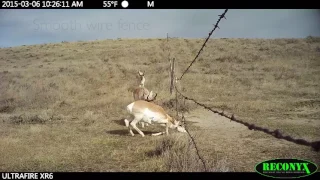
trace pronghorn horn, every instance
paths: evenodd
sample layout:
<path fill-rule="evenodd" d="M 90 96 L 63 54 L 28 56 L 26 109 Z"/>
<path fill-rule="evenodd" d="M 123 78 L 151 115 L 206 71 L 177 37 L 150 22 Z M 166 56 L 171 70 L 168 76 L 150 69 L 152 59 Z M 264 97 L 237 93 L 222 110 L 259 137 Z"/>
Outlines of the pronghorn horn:
<path fill-rule="evenodd" d="M 155 99 L 157 95 L 157 93 L 154 94 L 156 95 L 152 98 L 153 91 L 150 91 L 150 92 L 147 97 L 146 100 L 146 101 L 150 102 L 154 100 L 155 100 Z M 150 96 L 151 96 L 152 99 L 149 99 Z M 150 94 L 151 94 L 152 95 L 150 95 Z"/>
<path fill-rule="evenodd" d="M 155 95 L 153 99 L 156 99 L 157 95 L 157 93 L 155 93 Z"/>

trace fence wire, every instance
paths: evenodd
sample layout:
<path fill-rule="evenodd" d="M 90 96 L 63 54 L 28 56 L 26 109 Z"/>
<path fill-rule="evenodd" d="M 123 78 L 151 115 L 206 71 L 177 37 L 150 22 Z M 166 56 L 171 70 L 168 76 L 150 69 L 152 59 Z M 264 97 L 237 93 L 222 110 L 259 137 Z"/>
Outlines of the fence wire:
<path fill-rule="evenodd" d="M 222 18 L 225 18 L 226 20 L 225 14 L 227 13 L 228 9 L 226 9 L 220 16 L 219 14 L 219 18 L 218 20 L 214 26 L 214 27 L 210 33 L 209 31 L 209 34 L 207 38 L 206 37 L 205 41 L 198 52 L 194 59 L 183 73 L 180 78 L 177 79 L 180 80 L 181 80 L 184 75 L 189 69 L 193 64 L 199 56 L 206 44 L 210 37 L 216 29 L 217 28 L 219 28 L 220 29 L 218 25 Z"/>
<path fill-rule="evenodd" d="M 185 122 L 186 120 L 183 113 L 182 114 L 182 120 L 184 123 L 186 131 L 190 138 L 194 146 L 198 157 L 201 161 L 203 165 L 205 172 L 207 172 L 207 168 L 206 164 L 204 160 L 201 156 L 199 152 L 199 149 L 198 148 L 195 140 L 188 130 L 188 129 Z"/>
<path fill-rule="evenodd" d="M 198 102 L 195 100 L 184 95 L 176 88 L 176 90 L 179 94 L 181 96 L 185 99 L 188 100 L 192 101 L 198 105 L 214 113 L 218 114 L 231 120 L 232 121 L 242 124 L 246 126 L 251 130 L 256 130 L 261 131 L 265 133 L 273 136 L 279 139 L 283 139 L 300 145 L 303 145 L 312 147 L 315 151 L 319 151 L 320 149 L 320 141 L 309 142 L 309 141 L 302 139 L 297 139 L 290 136 L 285 136 L 281 133 L 279 129 L 274 130 L 270 130 L 270 129 L 257 126 L 258 125 L 248 123 L 235 118 L 234 114 L 230 115 L 232 116 L 227 115 L 224 111 L 220 112 L 217 110 L 215 110 L 203 104 Z"/>

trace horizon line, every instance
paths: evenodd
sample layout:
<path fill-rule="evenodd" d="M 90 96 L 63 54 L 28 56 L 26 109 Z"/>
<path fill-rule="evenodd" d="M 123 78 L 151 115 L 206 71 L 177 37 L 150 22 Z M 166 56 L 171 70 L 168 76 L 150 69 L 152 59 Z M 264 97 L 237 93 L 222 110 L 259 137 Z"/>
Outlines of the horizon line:
<path fill-rule="evenodd" d="M 161 40 L 166 40 L 167 38 L 168 37 L 160 37 L 146 38 L 123 38 L 120 37 L 116 38 L 109 38 L 103 39 L 87 40 L 83 40 L 67 41 L 55 42 L 39 43 L 27 44 L 12 46 L 0 46 L 1 49 L 12 48 L 20 47 L 25 46 L 29 46 L 46 45 L 53 44 L 70 43 L 89 42 L 103 41 L 112 40 L 152 40 L 156 39 Z M 301 37 L 289 37 L 269 38 L 247 38 L 249 37 L 243 38 L 239 37 L 237 38 L 231 37 L 233 38 L 221 37 L 212 37 L 208 39 L 241 39 L 260 40 L 269 40 L 292 39 L 299 39 L 316 38 L 320 38 L 320 36 L 314 36 L 310 35 L 303 38 Z M 169 39 L 185 39 L 200 40 L 204 40 L 207 38 L 194 38 L 176 37 L 169 37 L 168 38 Z"/>

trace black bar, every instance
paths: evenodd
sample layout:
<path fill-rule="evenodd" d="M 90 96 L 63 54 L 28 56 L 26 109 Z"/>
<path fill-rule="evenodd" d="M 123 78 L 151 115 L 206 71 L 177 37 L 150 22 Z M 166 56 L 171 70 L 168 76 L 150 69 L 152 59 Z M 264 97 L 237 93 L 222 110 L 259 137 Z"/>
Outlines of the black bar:
<path fill-rule="evenodd" d="M 90 180 L 93 179 L 101 179 L 105 180 L 109 178 L 117 178 L 121 179 L 123 178 L 127 179 L 131 179 L 135 176 L 139 179 L 143 178 L 152 179 L 158 177 L 162 179 L 170 178 L 171 179 L 181 179 L 181 178 L 185 180 L 188 179 L 210 179 L 210 180 L 218 178 L 227 178 L 233 179 L 234 177 L 247 179 L 268 179 L 270 180 L 270 177 L 266 177 L 255 172 L 250 173 L 246 172 L 240 173 L 230 173 L 232 172 L 226 173 L 220 173 L 222 172 L 216 173 L 155 173 L 151 172 L 153 173 L 53 173 L 53 179 L 70 179 L 74 178 L 78 179 L 82 178 Z M 320 178 L 320 174 L 319 172 L 309 176 L 302 178 L 304 179 L 318 179 Z"/>
<path fill-rule="evenodd" d="M 237 177 L 236 179 L 272 179 L 271 177 L 267 177 L 259 174 L 255 172 L 200 172 L 195 173 L 193 172 L 175 173 L 171 172 L 170 173 L 166 172 L 160 173 L 162 172 L 154 172 L 146 173 L 136 172 L 138 173 L 132 172 L 116 172 L 112 173 L 104 172 L 31 172 L 38 174 L 33 176 L 34 180 L 37 176 L 37 179 L 44 179 L 46 177 L 45 179 L 50 179 L 55 180 L 68 179 L 66 180 L 75 179 L 85 179 L 92 180 L 90 179 L 99 180 L 99 179 L 104 180 L 112 178 L 123 179 L 123 178 L 128 179 L 135 179 L 135 175 L 139 179 L 144 179 L 142 178 L 151 179 L 159 178 L 164 179 L 181 179 L 185 180 L 190 179 L 200 179 L 198 180 L 210 179 L 210 180 L 218 178 L 219 179 L 223 178 L 226 179 L 233 179 Z M 320 172 L 316 172 L 316 173 L 303 177 L 304 180 L 311 179 L 320 179 Z M 23 172 L 0 172 L 0 180 L 4 179 L 8 179 L 8 173 L 25 173 Z M 29 179 L 33 179 L 30 176 Z M 27 173 L 29 172 L 24 172 Z"/>
<path fill-rule="evenodd" d="M 41 2 L 44 0 L 23 0 L 17 4 L 13 1 L 3 0 L 1 2 L 1 8 L 14 9 L 295 9 L 308 8 L 315 9 L 320 7 L 316 1 L 311 0 L 307 1 L 293 0 L 288 3 L 284 1 L 274 0 L 259 1 L 255 0 L 227 0 L 229 1 L 221 0 L 215 0 L 217 1 L 209 0 L 183 1 L 182 2 L 176 1 L 154 0 L 149 1 L 149 7 L 148 4 L 148 0 L 127 0 L 128 4 L 128 7 L 122 7 L 121 3 L 123 0 L 114 1 L 92 0 L 78 1 L 79 2 L 83 2 L 83 6 L 72 6 L 73 2 L 77 2 L 77 1 L 67 0 L 66 1 L 62 0 L 57 1 L 55 0 L 50 0 L 44 1 L 47 3 Z M 108 8 L 107 5 L 111 5 Z M 116 6 L 115 3 L 110 2 L 116 2 Z"/>

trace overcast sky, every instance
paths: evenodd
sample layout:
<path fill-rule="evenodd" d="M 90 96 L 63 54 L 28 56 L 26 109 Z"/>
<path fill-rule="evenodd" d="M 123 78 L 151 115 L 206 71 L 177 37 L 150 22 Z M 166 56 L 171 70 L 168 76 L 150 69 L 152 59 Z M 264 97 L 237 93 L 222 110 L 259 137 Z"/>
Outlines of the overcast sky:
<path fill-rule="evenodd" d="M 134 10 L 127 9 L 121 10 L 110 9 L 106 10 L 83 10 L 79 9 L 75 10 L 54 10 L 50 9 L 42 10 L 30 10 L 12 9 L 6 10 L 0 9 L 0 47 L 6 47 L 24 45 L 48 43 L 66 41 L 70 41 L 123 38 L 164 38 L 168 32 L 170 37 L 201 38 L 205 38 L 218 19 L 218 15 L 223 13 L 224 9 L 216 10 Z M 300 9 L 292 10 L 239 10 L 231 9 L 226 14 L 227 20 L 223 19 L 220 23 L 219 27 L 211 37 L 216 38 L 304 38 L 309 35 L 314 36 L 320 36 L 320 10 L 304 10 Z"/>

